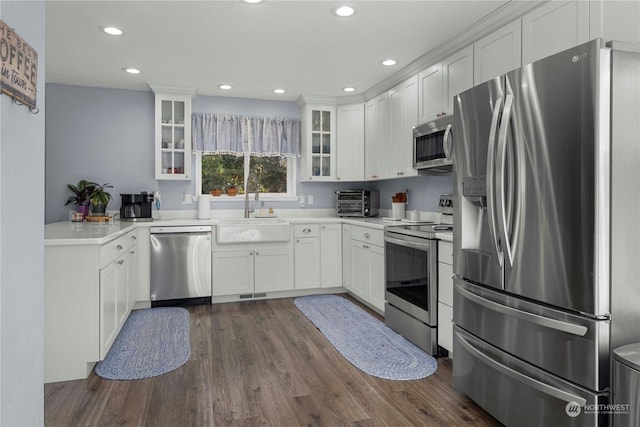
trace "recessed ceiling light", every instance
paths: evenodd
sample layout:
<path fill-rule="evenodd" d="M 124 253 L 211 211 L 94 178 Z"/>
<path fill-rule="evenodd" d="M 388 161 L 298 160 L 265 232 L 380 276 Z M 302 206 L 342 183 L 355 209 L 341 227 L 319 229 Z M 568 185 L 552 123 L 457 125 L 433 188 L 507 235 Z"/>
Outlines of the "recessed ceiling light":
<path fill-rule="evenodd" d="M 344 5 L 336 7 L 335 8 L 331 10 L 333 14 L 338 16 L 341 17 L 348 17 L 353 15 L 357 12 L 356 11 L 355 7 L 348 5 Z"/>
<path fill-rule="evenodd" d="M 284 94 L 286 91 L 283 89 L 274 89 L 273 92 L 277 94 Z"/>
<path fill-rule="evenodd" d="M 139 74 L 142 72 L 138 69 L 133 67 L 127 67 L 123 68 L 124 71 L 130 74 Z"/>
<path fill-rule="evenodd" d="M 256 4 L 262 2 L 262 0 L 242 0 L 246 3 L 251 4 Z"/>
<path fill-rule="evenodd" d="M 392 66 L 396 64 L 396 61 L 392 59 L 387 59 L 382 61 L 382 64 L 386 66 Z"/>
<path fill-rule="evenodd" d="M 100 27 L 100 30 L 107 34 L 117 36 L 123 35 L 124 33 L 125 32 L 121 29 L 116 27 L 110 26 L 106 26 L 108 27 Z"/>
<path fill-rule="evenodd" d="M 228 90 L 232 89 L 232 86 L 228 84 L 220 84 L 218 87 L 223 90 Z"/>
<path fill-rule="evenodd" d="M 344 92 L 354 92 L 356 89 L 353 87 L 346 87 L 342 89 Z"/>

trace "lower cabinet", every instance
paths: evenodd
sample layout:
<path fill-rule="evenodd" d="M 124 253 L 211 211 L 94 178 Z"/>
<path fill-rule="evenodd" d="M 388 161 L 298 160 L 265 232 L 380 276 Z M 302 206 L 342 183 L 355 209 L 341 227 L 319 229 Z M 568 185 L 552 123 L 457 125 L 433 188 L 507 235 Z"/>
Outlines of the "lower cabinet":
<path fill-rule="evenodd" d="M 352 236 L 350 249 L 351 255 L 351 291 L 358 297 L 382 313 L 384 312 L 385 289 L 384 248 L 382 245 L 374 244 L 369 241 L 364 241 L 357 238 L 358 234 L 353 233 L 353 229 L 359 229 L 363 227 L 352 227 Z M 378 242 L 383 242 L 383 231 L 372 229 L 365 232 L 366 238 Z"/>
<path fill-rule="evenodd" d="M 294 281 L 293 268 L 293 252 L 290 244 L 260 244 L 254 245 L 242 244 L 242 249 L 237 248 L 241 245 L 215 245 L 213 256 L 213 296 L 246 295 L 269 292 L 292 290 Z"/>
<path fill-rule="evenodd" d="M 100 359 L 103 360 L 125 322 L 135 302 L 135 274 L 134 249 L 127 248 L 128 252 L 104 268 L 100 270 Z"/>
<path fill-rule="evenodd" d="M 135 296 L 137 269 L 137 244 L 136 229 L 105 244 L 45 245 L 45 383 L 87 378 L 96 363 L 104 358 L 128 316 L 136 300 Z"/>
<path fill-rule="evenodd" d="M 342 224 L 342 285 L 346 290 L 350 291 L 352 290 L 351 273 L 351 227 L 347 224 Z"/>
<path fill-rule="evenodd" d="M 342 253 L 342 224 L 300 224 L 294 226 L 295 252 L 295 289 L 307 289 L 339 287 L 343 286 Z"/>

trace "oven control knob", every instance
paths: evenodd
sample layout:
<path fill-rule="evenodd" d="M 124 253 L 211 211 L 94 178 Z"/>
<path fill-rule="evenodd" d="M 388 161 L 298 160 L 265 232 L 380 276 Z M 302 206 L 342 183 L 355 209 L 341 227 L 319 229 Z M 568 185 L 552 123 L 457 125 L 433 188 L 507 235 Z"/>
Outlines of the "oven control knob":
<path fill-rule="evenodd" d="M 369 213 L 369 208 L 365 208 L 364 211 L 364 213 L 368 215 Z"/>

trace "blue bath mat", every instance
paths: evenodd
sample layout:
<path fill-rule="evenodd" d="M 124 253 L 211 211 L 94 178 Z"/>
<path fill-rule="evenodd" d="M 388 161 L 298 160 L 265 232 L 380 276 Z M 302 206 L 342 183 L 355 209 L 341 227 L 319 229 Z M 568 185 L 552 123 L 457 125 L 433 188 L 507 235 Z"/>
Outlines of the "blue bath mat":
<path fill-rule="evenodd" d="M 383 379 L 400 380 L 412 380 L 427 377 L 437 370 L 437 361 L 429 355 L 359 307 L 342 297 L 331 295 L 311 295 L 297 298 L 294 302 L 298 308 L 326 337 L 331 343 L 346 359 L 363 372 Z"/>
<path fill-rule="evenodd" d="M 131 380 L 147 378 L 164 374 L 180 367 L 190 358 L 189 320 L 189 312 L 182 308 L 171 307 L 169 308 L 156 308 L 132 311 L 104 360 L 98 363 L 95 368 L 95 373 L 101 377 L 113 380 Z"/>

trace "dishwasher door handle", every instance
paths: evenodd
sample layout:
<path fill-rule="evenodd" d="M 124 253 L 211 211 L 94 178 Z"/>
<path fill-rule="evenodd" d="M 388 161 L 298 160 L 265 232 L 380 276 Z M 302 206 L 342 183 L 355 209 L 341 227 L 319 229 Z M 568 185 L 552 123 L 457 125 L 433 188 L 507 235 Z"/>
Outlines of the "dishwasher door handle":
<path fill-rule="evenodd" d="M 161 234 L 184 233 L 196 233 L 200 232 L 204 233 L 208 233 L 212 231 L 212 226 L 154 226 L 150 228 L 150 234 Z"/>

